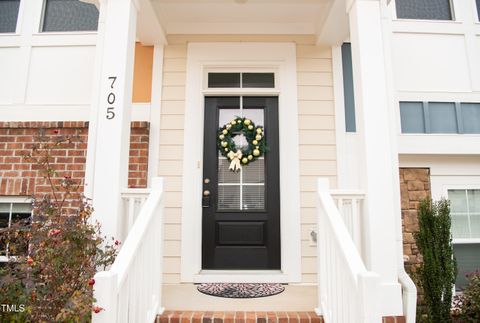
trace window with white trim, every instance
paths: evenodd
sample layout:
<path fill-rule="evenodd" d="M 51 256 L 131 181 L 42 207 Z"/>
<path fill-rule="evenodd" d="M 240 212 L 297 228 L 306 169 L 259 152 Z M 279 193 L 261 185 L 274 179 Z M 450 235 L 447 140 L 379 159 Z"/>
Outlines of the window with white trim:
<path fill-rule="evenodd" d="M 432 134 L 480 134 L 480 103 L 450 102 L 409 102 L 405 101 L 400 103 L 401 129 L 403 133 Z"/>
<path fill-rule="evenodd" d="M 0 0 L 0 33 L 15 33 L 17 24 L 19 9 L 20 4 L 20 0 Z"/>
<path fill-rule="evenodd" d="M 26 254 L 28 246 L 26 241 L 16 243 L 14 248 L 8 244 L 8 233 L 1 229 L 7 229 L 12 227 L 12 226 L 21 222 L 25 223 L 29 223 L 32 212 L 32 205 L 29 201 L 29 198 L 18 197 L 18 198 L 0 200 L 0 262 L 4 262 L 8 260 L 9 257 L 21 254 Z M 20 239 L 23 238 L 20 234 Z"/>
<path fill-rule="evenodd" d="M 451 210 L 452 224 L 451 228 L 453 241 L 454 254 L 457 261 L 458 272 L 455 285 L 457 290 L 463 289 L 467 282 L 465 275 L 480 268 L 480 189 L 448 189 L 448 197 L 451 203 Z"/>
<path fill-rule="evenodd" d="M 450 0 L 396 0 L 395 2 L 397 18 L 402 19 L 434 20 L 453 20 L 452 5 Z"/>
<path fill-rule="evenodd" d="M 96 6 L 79 0 L 45 0 L 43 10 L 41 29 L 42 32 L 61 32 L 84 31 L 97 31 L 98 27 L 99 12 Z"/>

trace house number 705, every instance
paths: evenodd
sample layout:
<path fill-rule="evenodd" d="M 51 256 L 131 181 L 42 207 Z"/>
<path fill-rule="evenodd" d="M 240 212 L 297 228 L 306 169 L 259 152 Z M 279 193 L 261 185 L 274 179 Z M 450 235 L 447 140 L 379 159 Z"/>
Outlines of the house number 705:
<path fill-rule="evenodd" d="M 107 106 L 106 117 L 109 121 L 110 120 L 115 118 L 115 103 L 116 97 L 114 91 L 114 84 L 117 78 L 116 76 L 111 76 L 107 79 L 111 81 L 110 87 L 110 91 L 107 96 Z"/>

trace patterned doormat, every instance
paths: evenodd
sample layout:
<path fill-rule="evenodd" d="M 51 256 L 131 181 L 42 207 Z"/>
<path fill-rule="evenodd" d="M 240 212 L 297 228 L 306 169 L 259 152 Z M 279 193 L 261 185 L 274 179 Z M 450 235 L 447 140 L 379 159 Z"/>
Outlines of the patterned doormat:
<path fill-rule="evenodd" d="M 228 298 L 255 298 L 271 296 L 279 294 L 283 292 L 284 288 L 281 284 L 275 283 L 205 283 L 197 286 L 198 291 L 205 294 L 213 296 Z"/>

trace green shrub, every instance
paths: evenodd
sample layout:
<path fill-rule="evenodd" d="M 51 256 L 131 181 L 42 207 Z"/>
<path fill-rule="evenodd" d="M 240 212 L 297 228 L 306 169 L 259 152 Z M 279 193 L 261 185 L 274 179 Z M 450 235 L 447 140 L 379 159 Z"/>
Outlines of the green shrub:
<path fill-rule="evenodd" d="M 423 262 L 420 266 L 417 273 L 417 280 L 424 294 L 425 309 L 426 311 L 424 318 L 427 322 L 436 323 L 451 322 L 451 318 L 450 314 L 453 290 L 456 274 L 456 264 L 453 255 L 453 249 L 451 239 L 451 222 L 449 202 L 444 199 L 434 202 L 428 199 L 420 202 L 418 213 L 419 227 L 419 232 L 414 235 L 419 250 L 423 257 Z"/>
<path fill-rule="evenodd" d="M 94 278 L 97 268 L 104 268 L 112 263 L 116 255 L 119 242 L 106 244 L 100 233 L 98 223 L 91 222 L 92 207 L 80 192 L 80 184 L 76 183 L 66 171 L 56 171 L 54 152 L 69 147 L 77 138 L 58 136 L 55 131 L 53 135 L 39 137 L 39 142 L 25 158 L 32 163 L 32 169 L 37 169 L 43 177 L 50 190 L 42 196 L 34 197 L 32 218 L 28 221 L 15 223 L 11 228 L 3 229 L 0 236 L 9 246 L 11 253 L 19 255 L 0 268 L 0 304 L 20 305 L 24 306 L 24 311 L 2 311 L 0 318 L 1 322 L 87 322 L 91 320 L 92 311 Z"/>
<path fill-rule="evenodd" d="M 456 310 L 454 314 L 457 319 L 458 322 L 480 322 L 480 271 L 476 270 L 478 271 L 468 274 L 467 273 L 468 283 L 463 292 L 455 297 Z"/>

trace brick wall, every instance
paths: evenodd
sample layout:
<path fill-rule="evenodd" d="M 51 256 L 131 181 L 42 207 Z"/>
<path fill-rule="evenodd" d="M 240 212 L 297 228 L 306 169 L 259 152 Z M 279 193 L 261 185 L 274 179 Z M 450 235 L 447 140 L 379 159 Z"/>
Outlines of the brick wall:
<path fill-rule="evenodd" d="M 31 152 L 31 148 L 38 142 L 39 136 L 43 136 L 50 140 L 59 136 L 70 136 L 72 141 L 51 152 L 54 160 L 53 168 L 57 171 L 58 175 L 70 177 L 81 185 L 83 190 L 85 172 L 86 156 L 88 137 L 88 122 L 0 122 L 0 195 L 14 195 L 33 196 L 49 191 L 49 187 L 38 167 L 30 161 L 22 157 Z M 146 187 L 147 181 L 148 160 L 149 122 L 132 122 L 131 128 L 129 168 L 129 187 Z"/>

